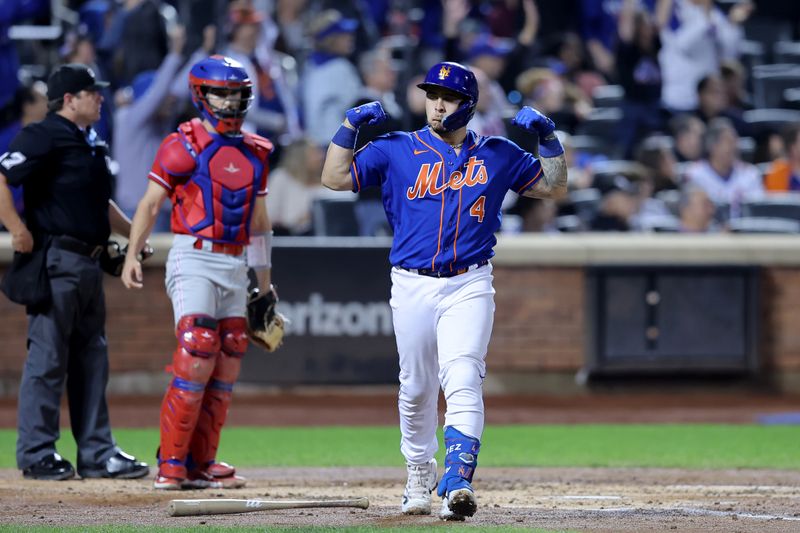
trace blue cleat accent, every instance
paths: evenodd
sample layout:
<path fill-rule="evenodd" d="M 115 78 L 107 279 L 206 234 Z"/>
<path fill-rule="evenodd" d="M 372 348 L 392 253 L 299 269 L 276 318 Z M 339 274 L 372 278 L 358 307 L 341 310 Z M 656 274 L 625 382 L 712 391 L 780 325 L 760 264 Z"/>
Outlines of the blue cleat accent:
<path fill-rule="evenodd" d="M 452 491 L 466 489 L 473 493 L 471 483 L 477 462 L 477 458 L 481 445 L 479 440 L 465 435 L 452 427 L 446 427 L 444 432 L 446 453 L 445 460 L 445 470 L 437 489 L 437 494 L 445 499 Z"/>

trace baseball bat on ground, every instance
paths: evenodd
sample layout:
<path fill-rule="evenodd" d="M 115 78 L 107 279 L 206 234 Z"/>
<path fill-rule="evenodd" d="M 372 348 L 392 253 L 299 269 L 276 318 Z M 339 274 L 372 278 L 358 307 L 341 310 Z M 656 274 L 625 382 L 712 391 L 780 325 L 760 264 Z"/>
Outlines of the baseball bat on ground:
<path fill-rule="evenodd" d="M 189 516 L 243 513 L 268 510 L 311 508 L 350 507 L 367 509 L 370 501 L 365 497 L 361 498 L 330 500 L 270 500 L 248 499 L 205 499 L 171 500 L 168 506 L 168 515 L 173 516 Z"/>

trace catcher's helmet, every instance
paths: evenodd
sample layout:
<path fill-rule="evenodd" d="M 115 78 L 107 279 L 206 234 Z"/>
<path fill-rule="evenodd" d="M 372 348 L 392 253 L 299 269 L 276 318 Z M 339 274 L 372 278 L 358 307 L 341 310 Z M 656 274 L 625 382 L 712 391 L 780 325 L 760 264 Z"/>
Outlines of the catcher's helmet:
<path fill-rule="evenodd" d="M 479 94 L 477 81 L 475 75 L 466 67 L 456 62 L 441 62 L 433 66 L 428 72 L 423 82 L 416 86 L 426 91 L 432 88 L 444 88 L 462 95 L 465 99 L 459 106 L 457 110 L 444 119 L 443 125 L 446 131 L 453 131 L 465 126 L 473 117 L 476 107 Z"/>
<path fill-rule="evenodd" d="M 252 82 L 243 66 L 238 62 L 228 57 L 220 55 L 213 55 L 196 63 L 191 69 L 189 75 L 189 84 L 193 103 L 204 119 L 208 120 L 220 134 L 229 135 L 239 135 L 245 117 L 253 101 L 253 95 Z M 228 108 L 216 108 L 209 104 L 208 93 L 218 91 L 227 94 L 219 94 L 223 98 L 229 97 L 231 92 L 238 91 L 240 95 L 240 99 L 235 106 Z"/>

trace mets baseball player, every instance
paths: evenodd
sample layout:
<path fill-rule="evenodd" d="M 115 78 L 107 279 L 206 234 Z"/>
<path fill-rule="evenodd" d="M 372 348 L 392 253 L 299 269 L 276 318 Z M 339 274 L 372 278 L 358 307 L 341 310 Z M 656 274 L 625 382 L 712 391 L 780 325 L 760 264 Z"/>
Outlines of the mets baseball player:
<path fill-rule="evenodd" d="M 147 189 L 137 208 L 132 225 L 130 246 L 144 245 L 165 198 L 172 201 L 171 230 L 176 234 L 167 261 L 166 286 L 173 305 L 178 343 L 172 362 L 173 377 L 163 400 L 160 423 L 159 470 L 153 486 L 157 489 L 204 488 L 234 488 L 246 484 L 230 465 L 216 461 L 216 452 L 233 390 L 248 343 L 246 313 L 249 266 L 256 270 L 261 293 L 272 295 L 270 281 L 271 227 L 265 204 L 268 171 L 267 158 L 273 147 L 267 139 L 240 131 L 253 98 L 252 83 L 241 64 L 218 54 L 195 63 L 188 74 L 192 99 L 202 118 L 183 123 L 162 142 L 151 170 Z M 133 254 L 127 254 L 121 280 L 127 288 L 142 288 L 142 266 Z"/>
<path fill-rule="evenodd" d="M 481 385 L 485 375 L 485 358 L 493 324 L 494 295 L 491 259 L 500 223 L 502 201 L 508 189 L 530 197 L 559 197 L 566 193 L 567 175 L 562 146 L 554 135 L 555 125 L 549 118 L 527 106 L 514 117 L 516 125 L 539 135 L 539 159 L 502 137 L 482 137 L 467 129 L 479 98 L 475 75 L 461 64 L 445 62 L 432 67 L 419 87 L 426 93 L 427 128 L 412 132 L 395 132 L 379 137 L 354 154 L 353 150 L 359 125 L 378 123 L 387 117 L 377 101 L 349 110 L 329 148 L 321 179 L 330 189 L 359 191 L 369 187 L 380 187 L 387 218 L 395 233 L 390 255 L 392 288 L 390 301 L 400 364 L 399 408 L 402 452 L 407 463 L 408 478 L 401 507 L 405 514 L 430 514 L 432 489 L 442 498 L 441 519 L 461 520 L 476 513 L 477 504 L 472 484 L 485 419 Z M 444 471 L 437 488 L 437 401 L 440 386 L 446 401 L 444 432 L 446 454 Z"/>

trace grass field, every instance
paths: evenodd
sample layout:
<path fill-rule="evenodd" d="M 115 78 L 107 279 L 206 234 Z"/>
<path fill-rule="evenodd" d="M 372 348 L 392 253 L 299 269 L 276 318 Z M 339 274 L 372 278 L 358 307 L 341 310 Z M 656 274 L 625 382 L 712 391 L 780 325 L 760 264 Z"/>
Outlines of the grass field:
<path fill-rule="evenodd" d="M 626 425 L 603 424 L 599 425 L 528 425 L 486 426 L 479 462 L 481 466 L 514 467 L 658 467 L 700 469 L 755 468 L 800 469 L 800 456 L 797 452 L 797 443 L 800 439 L 800 426 L 716 425 Z M 221 459 L 241 467 L 307 466 L 397 466 L 402 464 L 399 448 L 399 429 L 395 427 L 336 427 L 284 428 L 233 427 L 224 429 L 219 454 Z M 159 433 L 154 429 L 116 429 L 113 434 L 123 449 L 152 464 Z M 0 430 L 0 468 L 15 468 L 15 430 Z M 70 461 L 75 459 L 75 444 L 68 429 L 64 429 L 57 450 Z M 443 465 L 441 449 L 438 458 Z"/>

